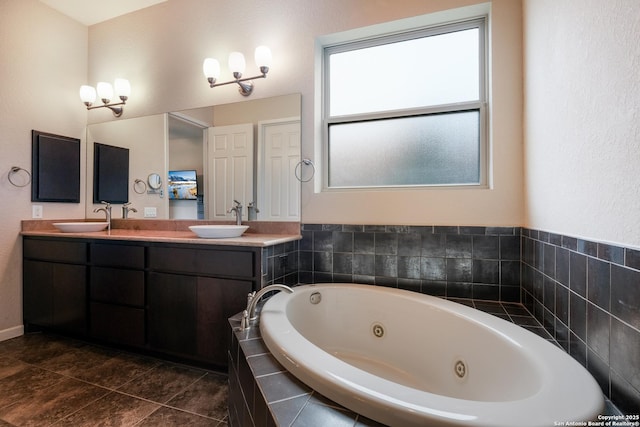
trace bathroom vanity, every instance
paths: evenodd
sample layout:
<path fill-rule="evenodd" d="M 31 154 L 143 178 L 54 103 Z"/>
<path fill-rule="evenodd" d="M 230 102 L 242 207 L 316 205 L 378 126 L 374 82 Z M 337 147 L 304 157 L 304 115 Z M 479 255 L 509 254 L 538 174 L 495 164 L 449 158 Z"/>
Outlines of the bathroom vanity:
<path fill-rule="evenodd" d="M 233 239 L 200 239 L 188 231 L 114 230 L 94 233 L 62 233 L 51 230 L 23 231 L 23 266 L 24 322 L 26 332 L 43 328 L 69 335 L 157 353 L 219 367 L 227 367 L 228 318 L 245 308 L 248 294 L 276 280 L 285 281 L 287 264 L 293 261 L 299 235 L 265 235 L 255 234 Z"/>

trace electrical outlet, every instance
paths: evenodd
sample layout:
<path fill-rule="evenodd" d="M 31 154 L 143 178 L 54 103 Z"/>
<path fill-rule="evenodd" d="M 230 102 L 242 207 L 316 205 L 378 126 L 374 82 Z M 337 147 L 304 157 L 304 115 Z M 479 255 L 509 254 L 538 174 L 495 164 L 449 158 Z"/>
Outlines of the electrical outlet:
<path fill-rule="evenodd" d="M 157 217 L 157 208 L 155 207 L 144 207 L 144 217 L 147 218 L 153 218 Z"/>
<path fill-rule="evenodd" d="M 32 205 L 32 218 L 35 219 L 39 219 L 43 218 L 43 206 L 41 205 Z"/>

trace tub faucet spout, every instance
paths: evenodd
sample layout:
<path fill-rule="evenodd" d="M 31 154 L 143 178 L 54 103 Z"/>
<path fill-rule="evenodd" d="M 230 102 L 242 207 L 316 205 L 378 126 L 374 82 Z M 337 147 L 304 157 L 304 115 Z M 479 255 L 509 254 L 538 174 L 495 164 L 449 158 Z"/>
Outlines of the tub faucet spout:
<path fill-rule="evenodd" d="M 243 313 L 243 317 L 241 325 L 241 329 L 245 330 L 250 328 L 250 322 L 258 318 L 255 313 L 257 304 L 263 296 L 267 293 L 274 291 L 283 291 L 287 293 L 293 293 L 294 291 L 291 287 L 281 284 L 272 284 L 261 289 L 256 292 L 255 291 L 249 294 L 248 297 L 247 308 Z"/>

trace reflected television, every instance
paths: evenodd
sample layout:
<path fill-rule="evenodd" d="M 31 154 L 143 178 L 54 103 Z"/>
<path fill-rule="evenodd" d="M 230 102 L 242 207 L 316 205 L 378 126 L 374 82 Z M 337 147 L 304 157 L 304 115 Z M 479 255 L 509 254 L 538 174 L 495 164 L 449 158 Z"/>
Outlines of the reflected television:
<path fill-rule="evenodd" d="M 169 195 L 169 200 L 197 200 L 198 189 L 197 185 L 196 170 L 176 170 L 174 171 L 169 171 L 167 190 Z"/>

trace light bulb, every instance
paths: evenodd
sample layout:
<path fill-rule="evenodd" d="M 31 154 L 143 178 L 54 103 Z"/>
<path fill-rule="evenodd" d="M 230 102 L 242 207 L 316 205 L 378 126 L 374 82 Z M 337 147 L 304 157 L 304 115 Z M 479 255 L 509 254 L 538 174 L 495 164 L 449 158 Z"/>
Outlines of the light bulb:
<path fill-rule="evenodd" d="M 220 65 L 217 59 L 211 58 L 205 58 L 203 65 L 203 73 L 207 79 L 211 78 L 215 80 L 219 77 L 220 73 Z"/>
<path fill-rule="evenodd" d="M 96 91 L 94 87 L 86 85 L 82 85 L 80 88 L 79 93 L 82 102 L 89 106 L 95 102 L 96 98 Z"/>
<path fill-rule="evenodd" d="M 129 81 L 126 79 L 121 78 L 117 78 L 114 83 L 115 91 L 116 95 L 122 100 L 127 100 L 130 95 L 131 89 Z"/>
<path fill-rule="evenodd" d="M 237 79 L 236 73 L 241 76 L 245 72 L 246 64 L 245 59 L 243 54 L 239 52 L 231 52 L 229 56 L 229 68 Z"/>
<path fill-rule="evenodd" d="M 113 88 L 111 84 L 107 82 L 99 82 L 97 85 L 97 93 L 99 98 L 106 104 L 113 98 Z"/>
<path fill-rule="evenodd" d="M 271 51 L 268 46 L 258 46 L 255 50 L 255 62 L 258 67 L 267 67 L 267 68 L 271 67 L 272 60 L 272 56 Z"/>

